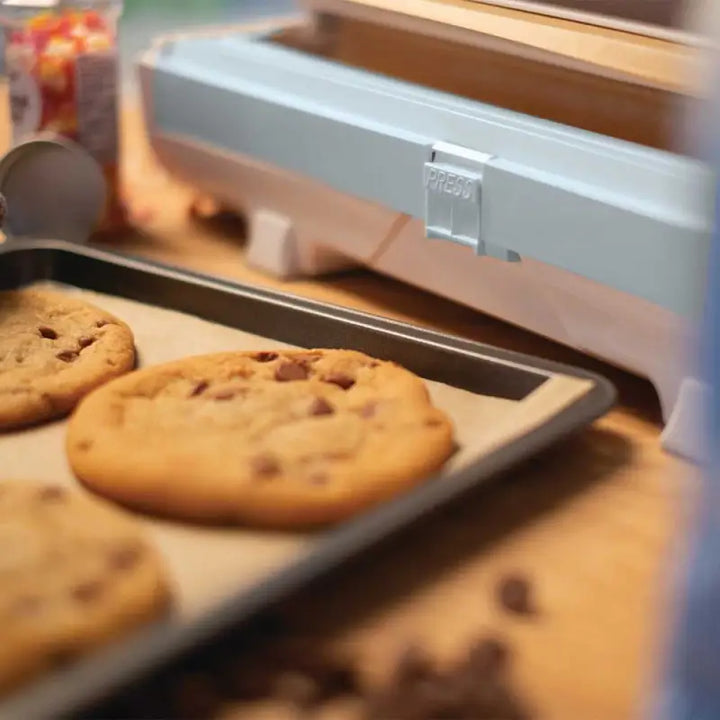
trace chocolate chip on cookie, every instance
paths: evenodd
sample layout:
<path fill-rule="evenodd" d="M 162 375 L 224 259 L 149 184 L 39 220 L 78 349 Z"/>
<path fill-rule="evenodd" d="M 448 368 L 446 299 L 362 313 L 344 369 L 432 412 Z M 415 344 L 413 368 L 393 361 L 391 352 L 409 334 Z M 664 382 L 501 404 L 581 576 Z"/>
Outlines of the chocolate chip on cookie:
<path fill-rule="evenodd" d="M 323 377 L 324 382 L 336 385 L 344 390 L 348 390 L 355 385 L 356 381 L 351 377 L 345 373 L 338 372 L 328 374 Z"/>
<path fill-rule="evenodd" d="M 12 603 L 9 609 L 9 615 L 19 617 L 26 617 L 35 616 L 39 613 L 43 606 L 43 598 L 39 595 L 26 595 L 18 598 Z"/>
<path fill-rule="evenodd" d="M 286 528 L 315 527 L 343 520 L 428 480 L 453 453 L 452 425 L 445 414 L 434 408 L 423 380 L 397 365 L 381 361 L 372 369 L 369 356 L 346 350 L 282 350 L 272 363 L 258 362 L 258 352 L 234 352 L 192 357 L 144 369 L 113 381 L 84 400 L 70 421 L 67 446 L 71 467 L 80 480 L 99 494 L 137 509 L 180 519 L 219 523 L 233 522 Z M 81 452 L 78 442 L 92 442 L 90 450 Z M 432 429 L 425 424 L 429 417 L 441 423 Z M 381 413 L 382 422 L 364 420 Z"/>
<path fill-rule="evenodd" d="M 232 390 L 221 390 L 213 395 L 213 399 L 220 401 L 230 400 L 236 397 L 236 391 Z"/>
<path fill-rule="evenodd" d="M 64 362 L 69 363 L 74 361 L 78 359 L 79 355 L 78 351 L 70 350 L 65 350 L 56 354 L 56 358 Z"/>
<path fill-rule="evenodd" d="M 206 381 L 201 381 L 196 383 L 191 392 L 189 397 L 196 397 L 203 394 L 209 387 L 209 383 Z"/>
<path fill-rule="evenodd" d="M 0 654 L 0 695 L 38 676 L 59 661 L 69 662 L 117 639 L 164 614 L 168 607 L 169 593 L 159 557 L 143 537 L 137 524 L 123 514 L 79 492 L 32 482 L 3 481 L 0 502 L 0 525 L 3 529 L 3 550 L 0 554 L 0 629 L 21 628 L 23 632 L 3 634 L 3 650 Z M 139 558 L 130 565 L 127 551 L 131 548 L 142 549 Z M 109 564 L 122 571 L 111 572 L 107 565 L 109 552 L 114 561 Z M 26 551 L 17 554 L 11 551 L 24 546 Z M 33 542 L 26 544 L 30 533 Z"/>
<path fill-rule="evenodd" d="M 140 561 L 143 555 L 143 547 L 138 543 L 131 543 L 112 549 L 108 556 L 108 564 L 111 569 L 119 571 L 126 571 L 136 566 Z"/>
<path fill-rule="evenodd" d="M 310 407 L 310 414 L 313 416 L 321 416 L 334 414 L 335 410 L 331 404 L 328 401 L 321 397 L 316 397 L 313 401 Z"/>
<path fill-rule="evenodd" d="M 77 601 L 83 603 L 91 603 L 101 596 L 104 589 L 104 584 L 98 580 L 88 581 L 77 585 L 71 589 L 71 596 Z"/>
<path fill-rule="evenodd" d="M 377 413 L 377 403 L 373 402 L 369 402 L 364 405 L 359 411 L 360 416 L 367 419 L 374 417 Z"/>
<path fill-rule="evenodd" d="M 38 496 L 39 500 L 44 503 L 53 503 L 67 499 L 69 492 L 64 488 L 56 486 L 47 486 L 39 489 Z"/>
<path fill-rule="evenodd" d="M 290 360 L 282 363 L 275 371 L 275 379 L 281 382 L 285 382 L 302 380 L 306 380 L 309 375 L 309 369 L 302 363 Z"/>
<path fill-rule="evenodd" d="M 46 326 L 42 326 L 38 328 L 38 330 L 41 336 L 46 339 L 54 340 L 58 338 L 57 332 L 51 328 Z"/>
<path fill-rule="evenodd" d="M 270 362 L 278 358 L 278 352 L 265 351 L 253 354 L 253 359 L 261 363 L 265 363 Z"/>
<path fill-rule="evenodd" d="M 65 415 L 71 411 L 81 398 L 105 382 L 131 369 L 135 358 L 133 339 L 129 328 L 97 308 L 64 293 L 30 288 L 16 291 L 0 291 L 0 430 L 12 429 Z M 101 333 L 96 330 L 99 323 L 113 324 Z M 93 352 L 80 353 L 93 344 Z M 69 366 L 64 368 L 51 360 L 56 360 Z"/>
<path fill-rule="evenodd" d="M 265 454 L 263 455 L 259 455 L 252 459 L 251 464 L 252 469 L 255 476 L 264 479 L 271 478 L 280 473 L 280 466 L 276 458 L 270 455 Z"/>

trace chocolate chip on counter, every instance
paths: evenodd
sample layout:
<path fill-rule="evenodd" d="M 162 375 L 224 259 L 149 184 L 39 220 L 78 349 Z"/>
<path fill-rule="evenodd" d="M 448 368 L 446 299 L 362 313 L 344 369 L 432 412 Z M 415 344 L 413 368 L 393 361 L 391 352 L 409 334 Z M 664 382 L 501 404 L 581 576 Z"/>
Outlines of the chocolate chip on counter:
<path fill-rule="evenodd" d="M 525 576 L 520 574 L 509 574 L 502 578 L 498 584 L 496 592 L 499 603 L 506 610 L 512 613 L 520 615 L 527 615 L 534 614 L 535 608 L 533 601 L 531 584 Z"/>
<path fill-rule="evenodd" d="M 310 414 L 313 416 L 321 416 L 334 414 L 335 410 L 331 404 L 328 401 L 321 397 L 316 397 L 310 407 Z"/>
<path fill-rule="evenodd" d="M 486 678 L 478 682 L 468 685 L 467 706 L 471 711 L 470 716 L 490 720 L 530 720 L 530 714 L 523 704 L 507 685 L 495 678 Z"/>
<path fill-rule="evenodd" d="M 90 346 L 96 342 L 96 338 L 89 336 L 83 336 L 78 339 L 78 344 L 81 349 L 84 349 Z"/>
<path fill-rule="evenodd" d="M 275 372 L 275 379 L 278 381 L 283 382 L 303 380 L 307 379 L 309 375 L 309 371 L 306 366 L 298 362 L 292 361 L 288 361 L 280 365 Z"/>
<path fill-rule="evenodd" d="M 78 652 L 75 648 L 68 647 L 64 648 L 59 648 L 53 651 L 48 658 L 48 660 L 51 666 L 59 669 L 67 667 L 76 661 L 78 657 Z"/>
<path fill-rule="evenodd" d="M 293 671 L 287 671 L 280 674 L 275 680 L 273 684 L 273 695 L 280 699 L 288 701 L 299 707 L 307 708 L 317 704 L 320 700 L 321 696 L 321 690 L 316 679 L 304 673 Z"/>
<path fill-rule="evenodd" d="M 280 466 L 277 460 L 273 457 L 269 455 L 259 455 L 251 460 L 251 464 L 252 472 L 257 476 L 261 478 L 270 478 L 276 475 L 280 472 Z"/>
<path fill-rule="evenodd" d="M 92 603 L 101 595 L 104 589 L 104 584 L 100 581 L 96 580 L 79 584 L 72 588 L 71 595 L 74 600 L 83 603 Z"/>
<path fill-rule="evenodd" d="M 46 326 L 42 326 L 38 328 L 38 330 L 41 336 L 46 339 L 54 340 L 58 338 L 57 332 L 51 328 Z"/>
<path fill-rule="evenodd" d="M 221 685 L 224 692 L 232 699 L 249 701 L 267 698 L 272 694 L 275 675 L 273 669 L 263 662 L 243 661 L 234 661 L 226 664 L 220 671 Z"/>
<path fill-rule="evenodd" d="M 196 383 L 193 389 L 190 394 L 190 397 L 196 397 L 200 395 L 206 391 L 209 387 L 209 383 L 206 381 L 201 381 Z"/>
<path fill-rule="evenodd" d="M 210 677 L 203 674 L 192 674 L 184 677 L 178 684 L 173 695 L 173 716 L 179 720 L 207 720 L 215 716 L 222 705 L 222 699 L 215 684 Z"/>
<path fill-rule="evenodd" d="M 64 362 L 68 363 L 72 362 L 77 359 L 79 355 L 77 351 L 66 350 L 62 351 L 56 355 L 56 358 Z"/>
<path fill-rule="evenodd" d="M 483 638 L 474 644 L 470 649 L 464 664 L 466 670 L 476 676 L 493 675 L 497 675 L 502 673 L 506 669 L 509 657 L 509 651 L 506 645 L 499 641 L 493 638 Z"/>
<path fill-rule="evenodd" d="M 399 685 L 434 679 L 438 677 L 438 671 L 436 666 L 430 657 L 419 645 L 411 644 L 404 649 L 397 662 L 393 675 L 393 681 Z"/>
<path fill-rule="evenodd" d="M 66 499 L 68 495 L 68 491 L 62 487 L 54 486 L 48 486 L 40 489 L 38 493 L 39 499 L 43 502 L 57 502 Z"/>
<path fill-rule="evenodd" d="M 121 571 L 126 571 L 136 566 L 141 560 L 143 553 L 143 548 L 138 544 L 134 543 L 118 547 L 110 551 L 108 558 L 109 567 L 114 570 Z"/>
<path fill-rule="evenodd" d="M 344 373 L 331 373 L 324 376 L 322 381 L 339 386 L 342 390 L 347 390 L 354 386 L 356 381 L 350 376 Z"/>
<path fill-rule="evenodd" d="M 266 351 L 256 353 L 252 356 L 255 361 L 262 363 L 270 362 L 278 358 L 278 352 L 273 352 Z"/>

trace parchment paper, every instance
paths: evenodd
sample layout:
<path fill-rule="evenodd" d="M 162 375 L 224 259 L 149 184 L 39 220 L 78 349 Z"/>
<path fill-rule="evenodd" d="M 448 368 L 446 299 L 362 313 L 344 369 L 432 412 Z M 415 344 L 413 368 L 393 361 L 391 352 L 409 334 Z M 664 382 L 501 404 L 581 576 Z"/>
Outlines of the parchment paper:
<path fill-rule="evenodd" d="M 311 549 L 318 536 L 244 529 L 211 528 L 170 522 L 139 516 L 165 557 L 174 587 L 179 622 L 192 619 L 231 593 L 250 587 L 290 564 Z M 275 349 L 289 346 L 190 316 L 115 297 L 54 285 L 42 284 L 80 297 L 120 317 L 133 328 L 139 356 L 139 365 L 146 366 L 196 354 L 233 350 Z M 454 421 L 459 450 L 448 464 L 447 469 L 462 466 L 476 459 L 478 455 L 547 418 L 549 404 L 544 400 L 552 379 L 521 402 L 477 395 L 439 383 L 427 382 L 435 404 L 447 412 Z M 34 480 L 63 483 L 79 487 L 68 466 L 64 450 L 65 420 L 18 432 L 0 435 L 0 480 Z M 572 384 L 554 387 L 560 402 L 550 403 L 550 415 L 590 388 L 588 382 L 565 378 Z"/>

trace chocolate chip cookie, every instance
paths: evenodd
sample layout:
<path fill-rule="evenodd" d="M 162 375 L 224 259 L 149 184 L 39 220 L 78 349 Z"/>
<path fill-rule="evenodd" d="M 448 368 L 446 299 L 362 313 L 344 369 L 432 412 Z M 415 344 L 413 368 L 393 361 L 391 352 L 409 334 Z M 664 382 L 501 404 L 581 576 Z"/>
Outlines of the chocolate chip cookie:
<path fill-rule="evenodd" d="M 82 301 L 50 291 L 28 289 L 24 290 L 0 292 L 0 431 L 11 429 L 61 416 L 70 412 L 80 398 L 103 383 L 132 369 L 135 361 L 134 341 L 130 329 L 115 317 Z"/>
<path fill-rule="evenodd" d="M 263 525 L 289 528 L 337 522 L 410 488 L 440 468 L 453 451 L 453 429 L 447 415 L 432 406 L 424 381 L 394 363 L 380 361 L 351 350 L 314 350 L 228 353 L 190 358 L 138 371 L 107 384 L 83 400 L 70 422 L 66 448 L 73 471 L 86 485 L 102 495 L 141 510 L 190 520 Z"/>
<path fill-rule="evenodd" d="M 5 692 L 45 671 L 67 663 L 163 614 L 169 606 L 169 594 L 158 555 L 141 535 L 136 524 L 123 514 L 99 501 L 62 487 L 14 481 L 0 483 L 0 633 L 0 692 Z"/>

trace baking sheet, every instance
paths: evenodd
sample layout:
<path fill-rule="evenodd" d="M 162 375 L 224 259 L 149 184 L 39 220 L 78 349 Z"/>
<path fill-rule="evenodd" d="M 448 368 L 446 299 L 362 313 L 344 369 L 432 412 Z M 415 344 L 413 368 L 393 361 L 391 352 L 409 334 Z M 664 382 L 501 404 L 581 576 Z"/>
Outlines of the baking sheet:
<path fill-rule="evenodd" d="M 286 533 L 237 528 L 213 528 L 142 518 L 166 560 L 175 590 L 178 617 L 185 621 L 194 619 L 230 594 L 253 586 L 311 550 L 319 535 Z M 549 412 L 557 411 L 591 389 L 593 385 L 589 380 L 563 378 L 549 380 L 521 402 L 484 396 L 436 382 L 427 382 L 435 404 L 448 412 L 454 422 L 459 450 L 446 466 L 447 471 L 465 467 L 489 449 L 516 433 L 528 431 L 528 424 L 544 422 Z M 230 350 L 275 349 L 290 346 L 194 317 L 128 300 L 43 282 L 42 287 L 66 292 L 99 306 L 125 320 L 134 330 L 140 366 L 157 364 L 190 355 Z M 0 479 L 27 479 L 76 485 L 67 463 L 64 450 L 65 421 L 61 421 L 16 433 L 0 435 Z"/>

